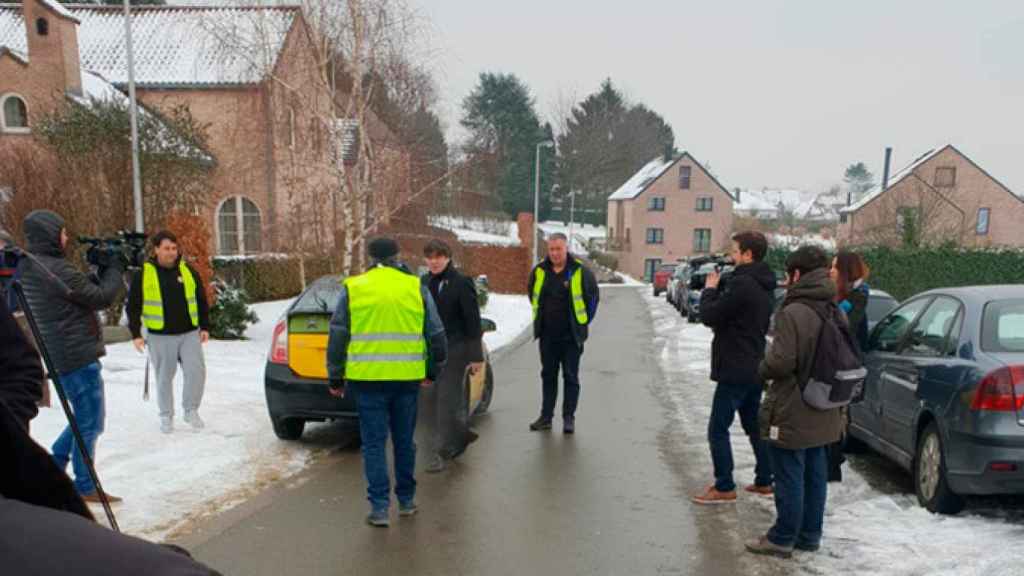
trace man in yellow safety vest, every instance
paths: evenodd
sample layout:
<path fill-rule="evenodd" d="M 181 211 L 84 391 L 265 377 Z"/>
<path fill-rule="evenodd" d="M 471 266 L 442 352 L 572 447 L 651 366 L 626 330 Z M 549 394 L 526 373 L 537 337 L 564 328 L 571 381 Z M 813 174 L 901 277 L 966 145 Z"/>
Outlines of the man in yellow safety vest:
<path fill-rule="evenodd" d="M 395 490 L 401 516 L 413 516 L 417 511 L 415 496 L 415 431 L 419 390 L 432 385 L 447 360 L 447 342 L 443 325 L 429 291 L 397 261 L 399 247 L 393 239 L 377 238 L 367 246 L 372 262 L 368 272 L 345 279 L 329 329 L 327 364 L 330 394 L 337 396 L 354 393 L 360 424 L 363 460 L 371 511 L 366 521 L 372 526 L 385 527 L 390 524 L 390 479 L 386 454 L 386 444 L 390 432 L 394 448 Z"/>
<path fill-rule="evenodd" d="M 127 313 L 135 347 L 141 354 L 147 348 L 156 375 L 157 399 L 162 433 L 173 433 L 174 403 L 173 386 L 175 373 L 180 362 L 184 378 L 182 401 L 185 422 L 198 431 L 205 426 L 198 413 L 204 391 L 206 375 L 205 361 L 202 347 L 209 339 L 209 310 L 202 281 L 198 273 L 184 261 L 179 252 L 177 237 L 169 231 L 161 231 L 152 237 L 153 255 L 134 276 L 128 296 Z"/>
<path fill-rule="evenodd" d="M 538 339 L 542 364 L 543 403 L 540 417 L 529 426 L 532 431 L 547 430 L 551 428 L 558 391 L 558 373 L 561 366 L 564 383 L 564 397 L 562 405 L 563 433 L 575 434 L 575 416 L 580 392 L 579 365 L 590 324 L 596 315 L 599 301 L 599 290 L 594 274 L 569 253 L 567 236 L 558 232 L 548 237 L 548 257 L 534 268 L 530 276 L 528 288 L 533 308 L 534 338 Z"/>

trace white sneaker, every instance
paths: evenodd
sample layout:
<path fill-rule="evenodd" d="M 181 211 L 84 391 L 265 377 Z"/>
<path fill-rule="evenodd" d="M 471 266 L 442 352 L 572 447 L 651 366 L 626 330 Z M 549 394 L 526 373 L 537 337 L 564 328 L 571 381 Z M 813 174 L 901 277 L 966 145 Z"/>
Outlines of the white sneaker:
<path fill-rule="evenodd" d="M 161 422 L 160 429 L 162 433 L 167 434 L 171 434 L 174 430 L 172 417 L 161 417 Z"/>
<path fill-rule="evenodd" d="M 196 411 L 185 412 L 184 421 L 192 426 L 193 429 L 198 430 L 205 428 L 205 424 Z"/>

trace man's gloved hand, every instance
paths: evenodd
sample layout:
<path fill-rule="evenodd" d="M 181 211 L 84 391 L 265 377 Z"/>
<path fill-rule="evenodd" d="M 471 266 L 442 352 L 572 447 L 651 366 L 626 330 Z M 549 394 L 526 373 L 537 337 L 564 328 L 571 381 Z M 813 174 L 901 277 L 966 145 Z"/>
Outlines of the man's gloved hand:
<path fill-rule="evenodd" d="M 345 389 L 345 381 L 342 379 L 330 379 L 328 385 L 330 395 L 340 398 L 344 397 Z"/>

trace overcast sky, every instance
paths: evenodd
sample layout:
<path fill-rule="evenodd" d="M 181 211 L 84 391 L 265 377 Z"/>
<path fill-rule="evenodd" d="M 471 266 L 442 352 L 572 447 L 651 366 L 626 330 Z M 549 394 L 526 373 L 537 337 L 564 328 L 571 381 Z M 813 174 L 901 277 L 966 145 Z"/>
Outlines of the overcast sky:
<path fill-rule="evenodd" d="M 1017 0 L 872 0 L 853 2 L 809 0 L 639 0 L 611 2 L 600 0 L 409 0 L 429 22 L 432 65 L 438 73 L 444 119 L 451 135 L 459 135 L 460 105 L 482 71 L 515 73 L 531 88 L 540 115 L 555 124 L 562 100 L 587 96 L 608 76 L 633 100 L 643 102 L 665 117 L 675 130 L 676 144 L 710 166 L 727 187 L 794 187 L 817 190 L 840 181 L 847 164 L 864 160 L 880 180 L 885 145 L 894 146 L 894 170 L 931 148 L 951 142 L 1019 194 L 1024 194 L 1024 2 Z"/>

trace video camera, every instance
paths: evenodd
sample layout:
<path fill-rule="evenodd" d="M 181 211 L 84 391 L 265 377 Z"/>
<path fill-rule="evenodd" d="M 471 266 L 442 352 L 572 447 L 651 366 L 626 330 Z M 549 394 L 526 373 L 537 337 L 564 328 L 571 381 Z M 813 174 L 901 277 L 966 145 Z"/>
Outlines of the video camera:
<path fill-rule="evenodd" d="M 146 260 L 146 244 L 148 236 L 143 233 L 121 230 L 112 237 L 102 238 L 79 236 L 77 241 L 81 244 L 87 244 L 86 259 L 88 263 L 97 266 L 107 265 L 112 259 L 119 259 L 124 264 L 126 269 L 131 270 L 141 268 Z"/>

